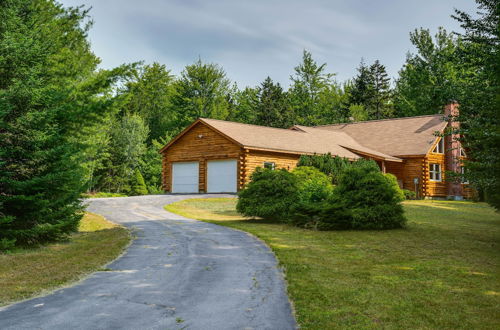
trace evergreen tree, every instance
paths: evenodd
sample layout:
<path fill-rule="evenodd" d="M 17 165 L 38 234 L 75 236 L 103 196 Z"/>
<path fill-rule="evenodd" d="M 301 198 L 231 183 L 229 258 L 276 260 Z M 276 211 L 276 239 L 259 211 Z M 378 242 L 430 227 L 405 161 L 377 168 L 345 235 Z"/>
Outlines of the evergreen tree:
<path fill-rule="evenodd" d="M 83 146 L 74 137 L 86 126 L 95 123 L 109 107 L 113 100 L 109 92 L 114 83 L 129 70 L 124 67 L 108 71 L 97 71 L 98 59 L 91 51 L 86 37 L 89 27 L 87 10 L 80 8 L 65 8 L 53 1 L 47 0 L 10 0 L 0 2 L 0 238 L 4 249 L 9 247 L 4 243 L 31 244 L 56 239 L 77 228 L 81 215 L 80 194 L 84 191 L 83 172 L 79 162 Z"/>
<path fill-rule="evenodd" d="M 207 64 L 199 60 L 193 64 L 186 66 L 185 70 L 181 73 L 181 78 L 174 83 L 175 91 L 171 101 L 172 111 L 177 112 L 177 132 L 199 117 L 219 119 L 226 119 L 229 115 L 229 111 L 230 105 L 228 96 L 230 92 L 230 84 L 223 69 L 219 66 L 215 64 Z"/>
<path fill-rule="evenodd" d="M 288 102 L 286 93 L 283 90 L 279 83 L 274 84 L 271 78 L 267 77 L 258 89 L 257 96 L 257 101 L 254 112 L 255 112 L 255 119 L 254 123 L 258 125 L 283 128 L 292 125 L 291 111 Z"/>
<path fill-rule="evenodd" d="M 387 74 L 386 69 L 384 65 L 380 64 L 379 60 L 376 60 L 370 67 L 369 73 L 370 71 L 371 96 L 369 102 L 369 109 L 371 113 L 371 117 L 375 119 L 379 119 L 384 118 L 391 117 L 391 109 L 392 111 L 391 102 L 391 98 L 390 79 Z"/>
<path fill-rule="evenodd" d="M 233 100 L 230 103 L 230 108 L 229 115 L 227 119 L 231 121 L 246 123 L 256 123 L 255 115 L 256 116 L 255 110 L 257 106 L 258 100 L 258 88 L 247 87 L 241 91 L 235 86 L 232 91 L 231 95 Z"/>
<path fill-rule="evenodd" d="M 372 87 L 372 81 L 370 69 L 364 62 L 364 60 L 362 59 L 357 69 L 358 73 L 354 79 L 350 90 L 350 94 L 349 103 L 354 104 L 362 105 L 366 108 L 368 107 L 371 101 L 373 93 Z"/>
<path fill-rule="evenodd" d="M 325 91 L 332 83 L 333 74 L 325 72 L 326 68 L 326 63 L 318 65 L 310 52 L 304 50 L 303 54 L 302 63 L 295 67 L 295 74 L 290 77 L 292 84 L 289 91 L 291 104 L 294 112 L 295 123 L 305 125 L 316 125 L 322 123 L 322 119 L 331 115 L 327 112 L 332 109 L 319 102 L 321 93 Z"/>
<path fill-rule="evenodd" d="M 143 177 L 140 171 L 136 168 L 134 172 L 134 174 L 131 180 L 131 184 L 130 195 L 134 196 L 143 195 L 147 195 L 148 191 Z"/>
<path fill-rule="evenodd" d="M 497 0 L 476 0 L 478 9 L 474 16 L 459 10 L 455 12 L 454 18 L 458 20 L 464 30 L 462 37 L 466 43 L 464 49 L 456 59 L 462 63 L 461 75 L 465 75 L 464 79 L 467 83 L 467 88 L 464 88 L 464 97 L 460 100 L 460 116 L 454 119 L 461 121 L 460 133 L 465 137 L 461 140 L 468 152 L 469 161 L 466 162 L 468 177 L 471 182 L 485 193 L 486 200 L 499 211 L 500 209 L 500 93 L 500 6 Z"/>
<path fill-rule="evenodd" d="M 358 68 L 358 73 L 353 82 L 350 91 L 349 105 L 362 105 L 367 112 L 369 117 L 368 119 L 378 119 L 390 117 L 392 114 L 390 80 L 384 67 L 377 59 L 369 68 L 362 59 Z"/>

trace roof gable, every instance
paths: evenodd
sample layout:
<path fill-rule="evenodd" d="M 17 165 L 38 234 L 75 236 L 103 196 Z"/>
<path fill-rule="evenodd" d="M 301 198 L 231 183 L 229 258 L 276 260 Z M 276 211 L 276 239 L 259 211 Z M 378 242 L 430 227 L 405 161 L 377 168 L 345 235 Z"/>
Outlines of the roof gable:
<path fill-rule="evenodd" d="M 325 130 L 335 132 L 343 132 L 349 135 L 365 147 L 376 150 L 380 152 L 394 156 L 424 155 L 428 153 L 430 149 L 437 139 L 436 132 L 443 132 L 447 124 L 442 115 L 433 115 L 369 121 L 353 123 L 319 126 L 314 129 Z"/>

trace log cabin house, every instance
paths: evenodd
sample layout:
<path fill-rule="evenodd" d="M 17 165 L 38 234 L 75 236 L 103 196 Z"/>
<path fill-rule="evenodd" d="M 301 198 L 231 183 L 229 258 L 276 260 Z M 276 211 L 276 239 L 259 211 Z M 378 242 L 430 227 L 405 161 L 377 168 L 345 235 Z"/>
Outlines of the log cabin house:
<path fill-rule="evenodd" d="M 450 198 L 458 199 L 471 197 L 471 191 L 467 183 L 454 180 L 446 180 L 445 171 L 463 172 L 460 161 L 465 155 L 454 135 L 438 136 L 446 130 L 458 124 L 451 119 L 458 114 L 458 104 L 453 103 L 446 106 L 443 114 L 348 123 L 310 127 L 296 125 L 288 129 L 282 129 L 203 118 L 198 119 L 160 150 L 162 157 L 162 184 L 165 191 L 173 193 L 202 193 L 237 192 L 249 182 L 251 173 L 258 167 L 294 169 L 301 155 L 308 154 L 324 154 L 328 153 L 353 160 L 361 158 L 373 159 L 379 164 L 381 171 L 394 174 L 402 188 L 416 191 L 420 197 L 433 198 Z"/>

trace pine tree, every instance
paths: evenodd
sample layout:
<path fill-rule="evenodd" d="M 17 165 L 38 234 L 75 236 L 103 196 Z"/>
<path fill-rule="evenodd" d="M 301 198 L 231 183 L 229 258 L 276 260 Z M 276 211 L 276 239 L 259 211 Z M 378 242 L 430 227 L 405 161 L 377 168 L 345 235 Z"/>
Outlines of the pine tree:
<path fill-rule="evenodd" d="M 328 105 L 320 102 L 321 95 L 333 82 L 334 74 L 326 73 L 326 63 L 320 65 L 312 58 L 312 54 L 304 49 L 302 63 L 295 67 L 295 74 L 290 77 L 292 84 L 289 91 L 290 98 L 293 109 L 296 124 L 311 125 L 321 124 L 324 117 L 331 117 L 330 111 L 332 110 Z"/>
<path fill-rule="evenodd" d="M 279 127 L 283 128 L 291 125 L 292 123 L 291 112 L 286 95 L 279 83 L 274 84 L 271 78 L 267 77 L 258 89 L 257 98 L 258 100 L 255 109 L 255 124 L 273 127 Z"/>
<path fill-rule="evenodd" d="M 372 118 L 378 119 L 391 116 L 391 98 L 390 79 L 387 74 L 386 69 L 384 65 L 380 64 L 379 60 L 376 60 L 370 67 L 369 71 L 370 75 L 371 93 L 369 102 Z"/>
<path fill-rule="evenodd" d="M 84 145 L 75 138 L 84 127 L 95 123 L 114 101 L 109 90 L 117 80 L 128 72 L 129 68 L 96 71 L 99 60 L 90 50 L 90 45 L 86 38 L 90 24 L 86 23 L 88 12 L 80 7 L 67 9 L 51 0 L 11 0 L 0 2 L 0 190 L 0 241 L 21 244 L 32 244 L 57 239 L 76 229 L 82 214 L 80 195 L 84 190 L 83 172 L 79 162 Z"/>
<path fill-rule="evenodd" d="M 142 195 L 146 195 L 148 194 L 148 190 L 145 183 L 144 179 L 139 169 L 135 168 L 134 174 L 131 180 L 130 187 L 131 187 L 130 191 L 130 195 L 135 196 Z"/>
<path fill-rule="evenodd" d="M 358 74 L 353 80 L 352 86 L 350 90 L 350 95 L 349 102 L 352 106 L 352 104 L 363 105 L 366 109 L 371 101 L 373 92 L 372 87 L 372 81 L 370 69 L 364 62 L 363 58 L 357 68 Z"/>

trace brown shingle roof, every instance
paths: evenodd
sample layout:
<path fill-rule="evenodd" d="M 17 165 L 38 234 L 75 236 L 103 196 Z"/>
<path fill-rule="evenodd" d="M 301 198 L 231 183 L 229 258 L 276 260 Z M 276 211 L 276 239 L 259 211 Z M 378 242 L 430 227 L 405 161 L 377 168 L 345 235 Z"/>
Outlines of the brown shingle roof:
<path fill-rule="evenodd" d="M 300 130 L 295 130 L 275 128 L 231 122 L 227 121 L 201 118 L 200 121 L 208 125 L 245 147 L 257 149 L 305 154 L 322 154 L 329 153 L 351 159 L 357 159 L 361 157 L 355 152 L 371 155 L 376 158 L 385 159 L 391 161 L 402 161 L 399 159 L 364 146 L 345 133 L 341 132 L 297 126 Z"/>
<path fill-rule="evenodd" d="M 443 120 L 443 115 L 438 114 L 423 116 L 369 121 L 353 123 L 319 126 L 314 129 L 332 132 L 343 132 L 349 135 L 365 147 L 393 156 L 416 155 L 422 155 L 427 154 L 433 143 L 436 139 L 435 132 L 442 132 L 448 123 Z"/>

